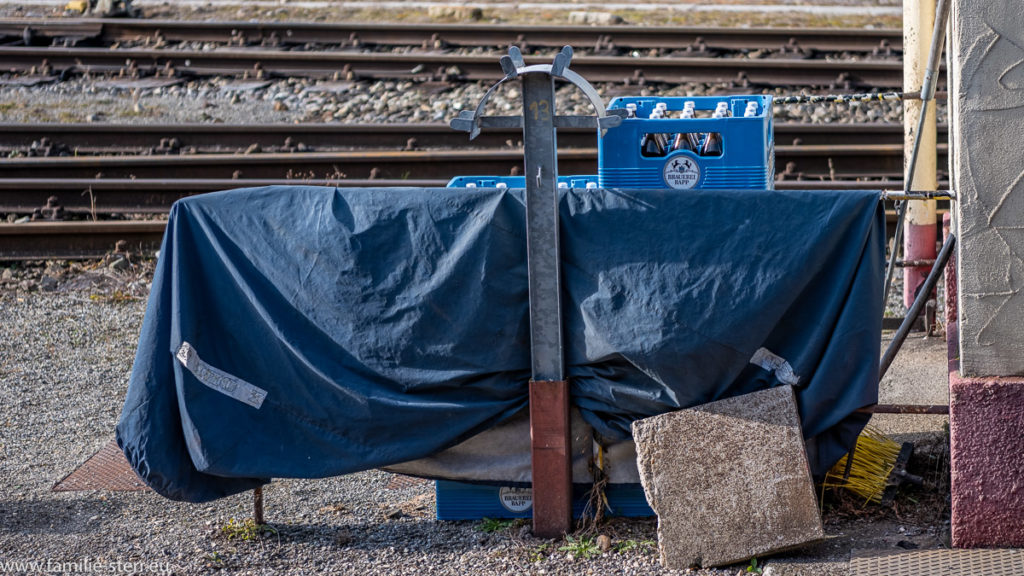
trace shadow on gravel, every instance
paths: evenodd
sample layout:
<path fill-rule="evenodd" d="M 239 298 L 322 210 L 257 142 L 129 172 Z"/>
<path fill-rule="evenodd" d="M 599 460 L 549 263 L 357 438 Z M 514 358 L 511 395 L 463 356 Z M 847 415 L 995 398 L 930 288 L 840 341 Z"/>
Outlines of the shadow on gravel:
<path fill-rule="evenodd" d="M 0 500 L 0 533 L 27 534 L 75 534 L 95 531 L 102 528 L 107 519 L 122 521 L 121 512 L 124 507 L 122 503 L 97 497 L 89 497 L 72 500 L 62 499 L 28 501 L 16 501 Z"/>
<path fill-rule="evenodd" d="M 467 529 L 471 522 L 441 522 L 430 519 L 419 519 L 410 521 L 364 521 L 315 524 L 268 524 L 277 533 L 263 538 L 268 542 L 293 543 L 310 543 L 327 539 L 334 547 L 367 551 L 378 551 L 396 547 L 398 543 L 410 553 L 455 551 L 464 552 L 477 548 L 485 548 L 493 544 L 492 537 L 495 541 L 505 539 L 506 535 L 491 535 Z"/>

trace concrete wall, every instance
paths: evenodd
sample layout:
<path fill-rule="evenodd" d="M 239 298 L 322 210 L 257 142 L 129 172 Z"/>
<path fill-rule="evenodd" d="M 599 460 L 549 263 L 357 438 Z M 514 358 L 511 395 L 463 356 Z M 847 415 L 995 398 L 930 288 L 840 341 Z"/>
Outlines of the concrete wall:
<path fill-rule="evenodd" d="M 950 59 L 950 135 L 953 151 L 950 165 L 954 188 L 961 197 L 956 204 L 959 248 L 960 365 L 963 376 L 1024 376 L 1024 180 L 1024 11 L 1019 0 L 952 0 Z"/>
<path fill-rule="evenodd" d="M 947 291 L 956 292 L 958 277 L 959 354 L 950 346 L 950 416 L 952 487 L 952 543 L 958 547 L 1024 547 L 1024 499 L 1020 495 L 1024 473 L 1024 302 L 1024 281 L 1024 11 L 1019 0 L 951 0 L 950 95 L 951 179 L 960 199 L 955 204 L 959 244 L 956 273 L 947 269 Z M 950 338 L 956 337 L 957 322 L 948 322 Z"/>

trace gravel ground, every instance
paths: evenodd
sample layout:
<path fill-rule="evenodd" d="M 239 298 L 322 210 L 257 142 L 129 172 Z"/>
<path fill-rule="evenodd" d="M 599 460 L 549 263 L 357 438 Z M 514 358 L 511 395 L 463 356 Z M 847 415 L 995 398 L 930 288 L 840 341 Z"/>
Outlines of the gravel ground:
<path fill-rule="evenodd" d="M 661 568 L 650 542 L 657 540 L 654 520 L 612 520 L 599 529 L 617 545 L 641 544 L 635 549 L 583 560 L 558 549 L 568 543 L 531 538 L 527 525 L 518 522 L 488 534 L 480 522 L 442 522 L 434 519 L 432 485 L 407 481 L 389 489 L 394 476 L 377 470 L 322 480 L 279 480 L 265 489 L 266 517 L 273 532 L 249 541 L 228 537 L 224 528 L 251 515 L 251 497 L 242 495 L 200 505 L 171 502 L 151 493 L 52 493 L 49 488 L 110 440 L 120 411 L 142 319 L 151 262 L 144 261 L 117 271 L 101 262 L 86 265 L 55 263 L 0 268 L 0 335 L 4 344 L 0 364 L 0 404 L 5 406 L 0 425 L 0 561 L 120 563 L 139 572 L 173 571 L 178 574 L 228 573 L 461 574 L 675 574 Z M 866 508 L 846 497 L 828 497 L 825 512 L 827 542 L 762 562 L 766 574 L 819 576 L 847 574 L 849 553 L 854 548 L 941 547 L 949 514 L 942 491 L 910 490 L 892 508 Z M 936 468 L 931 478 L 941 483 L 949 465 L 935 458 L 944 451 L 944 437 L 933 433 L 918 466 Z M 696 572 L 704 575 L 734 576 L 743 566 Z M 938 338 L 930 346 L 944 346 Z"/>
<path fill-rule="evenodd" d="M 0 86 L 0 117 L 7 122 L 112 122 L 130 124 L 199 122 L 204 123 L 274 123 L 315 122 L 360 123 L 447 122 L 465 108 L 475 107 L 489 86 L 482 83 L 461 84 L 453 86 L 396 81 L 319 82 L 301 79 L 279 80 L 262 89 L 240 91 L 231 89 L 227 80 L 193 81 L 183 85 L 160 89 L 132 90 L 98 87 L 93 79 L 74 78 L 68 81 L 30 88 Z M 902 105 L 898 102 L 886 102 L 777 105 L 773 108 L 775 122 L 851 123 L 902 122 Z M 694 96 L 722 94 L 723 87 L 701 84 L 631 86 L 600 84 L 596 87 L 605 102 L 622 95 L 663 96 Z M 559 87 L 556 98 L 560 113 L 592 114 L 586 100 L 573 86 Z M 507 114 L 520 109 L 520 93 L 514 85 L 499 89 L 488 105 L 488 114 Z M 937 107 L 939 123 L 945 121 L 945 102 L 940 102 Z M 776 96 L 791 95 L 783 90 L 765 91 Z"/>

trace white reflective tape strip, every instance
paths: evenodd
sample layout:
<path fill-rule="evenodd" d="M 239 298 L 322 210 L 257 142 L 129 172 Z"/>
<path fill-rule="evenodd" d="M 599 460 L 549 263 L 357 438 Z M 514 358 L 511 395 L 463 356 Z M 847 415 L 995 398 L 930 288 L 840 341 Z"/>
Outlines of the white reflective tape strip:
<path fill-rule="evenodd" d="M 756 351 L 750 361 L 750 363 L 758 366 L 770 372 L 774 372 L 775 376 L 781 383 L 796 386 L 799 381 L 799 377 L 795 374 L 791 365 L 783 358 L 762 347 Z"/>
<path fill-rule="evenodd" d="M 176 358 L 203 384 L 234 399 L 259 409 L 267 395 L 267 391 L 203 362 L 194 348 L 187 342 L 183 342 L 176 354 Z"/>

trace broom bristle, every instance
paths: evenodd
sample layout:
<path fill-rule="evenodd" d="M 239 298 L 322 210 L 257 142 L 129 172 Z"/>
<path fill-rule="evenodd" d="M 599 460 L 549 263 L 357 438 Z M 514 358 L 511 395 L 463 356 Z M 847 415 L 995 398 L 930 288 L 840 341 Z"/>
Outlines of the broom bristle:
<path fill-rule="evenodd" d="M 849 453 L 843 457 L 826 475 L 823 486 L 827 488 L 845 488 L 871 502 L 880 503 L 890 477 L 900 452 L 900 445 L 875 429 L 867 426 L 856 441 L 853 460 L 848 478 L 844 478 Z"/>

